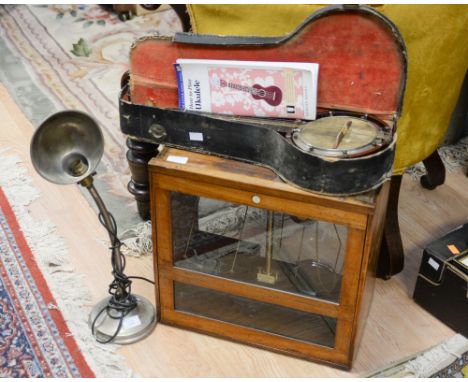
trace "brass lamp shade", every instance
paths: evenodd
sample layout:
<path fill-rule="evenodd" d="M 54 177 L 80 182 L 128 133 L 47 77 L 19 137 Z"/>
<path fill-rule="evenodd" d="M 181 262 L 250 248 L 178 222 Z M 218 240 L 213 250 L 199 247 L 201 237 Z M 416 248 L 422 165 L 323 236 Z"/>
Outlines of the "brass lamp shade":
<path fill-rule="evenodd" d="M 103 155 L 104 143 L 102 132 L 94 119 L 85 113 L 78 111 L 63 111 L 54 114 L 47 118 L 36 130 L 31 141 L 30 152 L 32 162 L 35 169 L 40 175 L 52 183 L 61 184 L 70 184 L 79 182 L 93 173 Z"/>

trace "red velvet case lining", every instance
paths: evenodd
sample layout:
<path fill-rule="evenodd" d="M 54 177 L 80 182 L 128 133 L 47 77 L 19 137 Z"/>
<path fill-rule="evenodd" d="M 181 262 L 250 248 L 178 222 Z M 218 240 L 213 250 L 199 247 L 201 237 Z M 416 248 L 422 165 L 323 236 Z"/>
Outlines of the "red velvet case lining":
<path fill-rule="evenodd" d="M 200 45 L 174 43 L 169 39 L 154 38 L 142 39 L 135 44 L 131 51 L 130 66 L 132 102 L 166 108 L 177 108 L 177 85 L 175 71 L 173 65 L 177 58 L 221 59 L 268 61 L 312 62 L 319 63 L 318 107 L 354 111 L 387 117 L 397 112 L 400 104 L 405 78 L 405 62 L 401 47 L 392 31 L 383 21 L 365 14 L 353 12 L 327 15 L 311 22 L 285 43 L 275 46 L 258 46 L 254 47 L 242 46 Z"/>

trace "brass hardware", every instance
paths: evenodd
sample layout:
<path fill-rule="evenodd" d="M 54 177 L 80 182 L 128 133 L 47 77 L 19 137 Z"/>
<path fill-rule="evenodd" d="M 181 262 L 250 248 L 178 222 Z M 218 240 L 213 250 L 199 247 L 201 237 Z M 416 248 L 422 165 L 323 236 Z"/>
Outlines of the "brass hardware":
<path fill-rule="evenodd" d="M 88 167 L 87 161 L 86 161 L 82 159 L 76 159 L 71 163 L 69 167 L 69 171 L 73 177 L 74 176 L 79 177 L 86 173 L 87 170 L 89 166 Z"/>
<path fill-rule="evenodd" d="M 162 125 L 158 124 L 152 124 L 149 128 L 149 134 L 154 138 L 158 140 L 162 140 L 166 138 L 167 137 L 167 133 L 165 128 Z"/>
<path fill-rule="evenodd" d="M 418 277 L 420 277 L 424 280 L 430 284 L 434 286 L 440 286 L 441 284 L 441 282 L 438 282 L 438 283 L 431 280 L 424 275 L 420 273 L 419 272 Z"/>
<path fill-rule="evenodd" d="M 80 185 L 88 189 L 93 185 L 93 179 L 92 175 L 90 175 L 79 182 Z"/>
<path fill-rule="evenodd" d="M 350 120 L 346 122 L 346 123 L 342 128 L 338 134 L 335 140 L 335 142 L 333 148 L 333 149 L 337 149 L 341 142 L 344 137 L 350 128 L 352 123 L 352 121 Z"/>
<path fill-rule="evenodd" d="M 261 197 L 257 195 L 253 195 L 252 198 L 252 202 L 256 204 L 259 204 L 261 201 Z"/>
<path fill-rule="evenodd" d="M 265 270 L 259 269 L 259 272 L 257 274 L 257 279 L 258 281 L 270 284 L 275 284 L 278 278 L 278 272 L 272 272 L 273 247 L 273 212 L 268 210 L 267 225 L 267 234 L 266 253 L 265 255 L 266 259 Z"/>

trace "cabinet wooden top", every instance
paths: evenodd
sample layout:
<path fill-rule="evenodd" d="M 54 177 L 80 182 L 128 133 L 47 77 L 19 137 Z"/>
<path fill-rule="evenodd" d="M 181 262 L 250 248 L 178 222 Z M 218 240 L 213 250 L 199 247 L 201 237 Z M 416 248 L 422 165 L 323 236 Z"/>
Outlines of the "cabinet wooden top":
<path fill-rule="evenodd" d="M 357 212 L 368 213 L 375 208 L 377 197 L 380 189 L 353 196 L 329 196 L 311 192 L 285 182 L 269 168 L 215 156 L 165 147 L 158 156 L 151 159 L 149 163 L 149 172 L 190 179 L 222 186 L 287 198 L 318 204 L 351 209 Z"/>

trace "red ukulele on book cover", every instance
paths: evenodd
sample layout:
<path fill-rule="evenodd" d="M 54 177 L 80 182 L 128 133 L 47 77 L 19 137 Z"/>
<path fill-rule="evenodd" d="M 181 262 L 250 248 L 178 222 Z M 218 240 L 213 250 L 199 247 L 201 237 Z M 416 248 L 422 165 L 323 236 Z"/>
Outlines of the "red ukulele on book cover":
<path fill-rule="evenodd" d="M 210 80 L 211 112 L 216 113 L 225 113 L 237 115 L 247 115 L 269 117 L 285 117 L 302 118 L 304 114 L 304 94 L 302 73 L 298 71 L 283 69 L 242 68 L 230 67 L 208 67 L 208 76 Z"/>
<path fill-rule="evenodd" d="M 250 93 L 254 99 L 259 100 L 263 100 L 272 106 L 277 106 L 281 103 L 282 99 L 282 92 L 280 88 L 276 86 L 272 85 L 273 86 L 264 87 L 258 84 L 254 84 L 253 86 L 245 86 L 233 83 L 228 82 L 222 79 L 221 78 L 220 83 L 220 87 L 227 87 L 245 92 Z"/>

